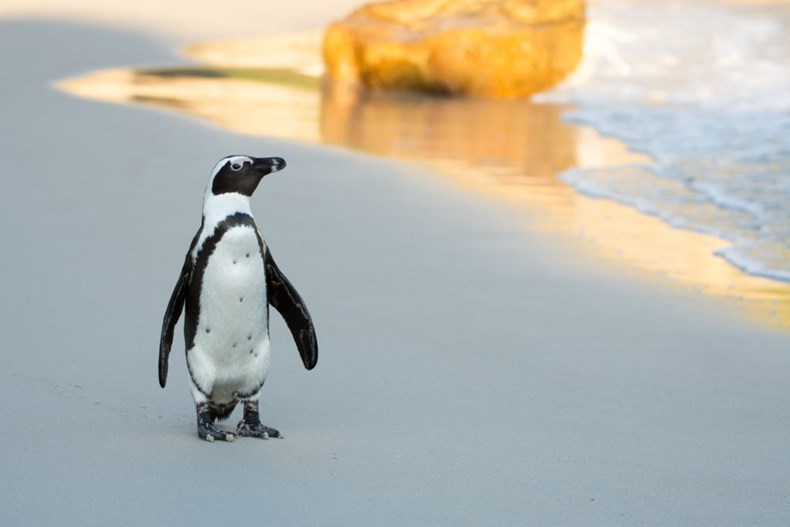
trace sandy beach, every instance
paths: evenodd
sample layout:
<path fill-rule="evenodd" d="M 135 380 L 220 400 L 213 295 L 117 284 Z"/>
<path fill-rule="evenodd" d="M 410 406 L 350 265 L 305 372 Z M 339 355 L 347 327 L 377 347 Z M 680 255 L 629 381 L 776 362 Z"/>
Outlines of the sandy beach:
<path fill-rule="evenodd" d="M 7 430 L 0 444 L 0 522 L 4 525 L 206 525 L 224 521 L 286 525 L 640 525 L 783 526 L 790 523 L 790 416 L 790 336 L 745 319 L 737 308 L 716 298 L 666 286 L 640 271 L 628 272 L 549 230 L 525 228 L 522 214 L 487 196 L 427 175 L 424 168 L 332 147 L 225 132 L 176 114 L 78 99 L 51 88 L 55 81 L 99 69 L 133 65 L 164 66 L 186 61 L 174 53 L 175 44 L 226 36 L 210 20 L 178 31 L 156 23 L 156 2 L 136 2 L 139 21 L 110 22 L 110 9 L 63 14 L 42 0 L 39 12 L 0 10 L 0 59 L 5 70 L 2 125 L 5 175 L 0 210 L 4 249 L 0 278 L 3 342 L 0 375 Z M 307 302 L 315 320 L 321 352 L 317 369 L 305 372 L 284 323 L 273 317 L 273 366 L 261 401 L 265 422 L 282 430 L 287 439 L 211 444 L 197 440 L 181 340 L 174 347 L 167 390 L 157 385 L 156 360 L 162 315 L 190 240 L 199 224 L 203 188 L 215 160 L 231 152 L 283 156 L 289 168 L 266 179 L 251 202 L 256 219 L 280 265 Z M 259 31 L 310 29 L 345 13 L 352 3 L 337 0 L 301 14 L 308 2 L 293 3 Z M 248 16 L 239 30 L 254 35 Z"/>

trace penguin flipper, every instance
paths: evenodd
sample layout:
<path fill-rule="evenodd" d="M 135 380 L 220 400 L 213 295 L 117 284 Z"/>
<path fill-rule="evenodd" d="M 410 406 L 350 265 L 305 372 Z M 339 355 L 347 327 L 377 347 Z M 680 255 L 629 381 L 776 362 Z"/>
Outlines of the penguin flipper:
<path fill-rule="evenodd" d="M 265 252 L 265 261 L 268 301 L 282 316 L 291 332 L 304 365 L 307 370 L 314 369 L 318 359 L 318 347 L 316 334 L 310 314 L 304 302 L 296 290 L 279 269 L 273 259 L 268 248 Z"/>
<path fill-rule="evenodd" d="M 190 254 L 187 254 L 184 265 L 178 280 L 170 298 L 163 321 L 160 341 L 158 370 L 160 387 L 165 388 L 168 370 L 168 360 L 172 345 L 174 335 L 175 327 L 179 319 L 184 306 L 190 276 L 192 268 Z"/>

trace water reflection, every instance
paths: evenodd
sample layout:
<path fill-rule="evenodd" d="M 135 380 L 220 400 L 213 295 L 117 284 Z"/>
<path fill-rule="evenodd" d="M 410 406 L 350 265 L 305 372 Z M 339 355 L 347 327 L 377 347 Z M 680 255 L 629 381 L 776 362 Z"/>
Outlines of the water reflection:
<path fill-rule="evenodd" d="M 560 121 L 560 115 L 567 108 L 557 105 L 536 105 L 527 100 L 467 99 L 451 97 L 430 97 L 407 93 L 365 92 L 331 86 L 324 89 L 321 108 L 321 132 L 324 141 L 348 146 L 376 154 L 423 161 L 437 158 L 462 161 L 467 165 L 490 168 L 506 166 L 511 177 L 538 177 L 556 186 L 555 174 L 576 164 L 575 137 L 574 128 Z"/>
<path fill-rule="evenodd" d="M 321 137 L 324 142 L 346 146 L 369 153 L 427 164 L 453 178 L 456 182 L 479 191 L 495 190 L 502 186 L 529 186 L 524 196 L 534 200 L 545 200 L 560 206 L 568 206 L 571 202 L 572 190 L 555 178 L 557 173 L 578 164 L 576 128 L 561 121 L 560 114 L 566 109 L 558 105 L 538 105 L 526 100 L 467 99 L 449 97 L 431 97 L 408 93 L 362 92 L 342 86 L 326 86 L 323 92 L 320 123 Z"/>
<path fill-rule="evenodd" d="M 710 293 L 743 298 L 750 312 L 775 325 L 790 327 L 790 286 L 745 275 L 712 253 L 727 243 L 710 236 L 673 229 L 657 219 L 637 213 L 628 207 L 579 195 L 557 178 L 557 173 L 572 167 L 588 168 L 649 161 L 643 156 L 628 152 L 618 141 L 601 137 L 591 129 L 570 125 L 559 119 L 566 107 L 520 100 L 513 101 L 432 97 L 403 93 L 368 93 L 345 87 L 322 86 L 272 70 L 251 70 L 243 75 L 218 68 L 154 71 L 109 70 L 61 82 L 58 86 L 74 94 L 99 100 L 150 105 L 184 112 L 236 132 L 343 146 L 373 154 L 421 163 L 466 189 L 493 197 L 530 210 L 529 228 L 549 229 L 572 234 L 587 241 L 602 254 L 631 263 Z"/>

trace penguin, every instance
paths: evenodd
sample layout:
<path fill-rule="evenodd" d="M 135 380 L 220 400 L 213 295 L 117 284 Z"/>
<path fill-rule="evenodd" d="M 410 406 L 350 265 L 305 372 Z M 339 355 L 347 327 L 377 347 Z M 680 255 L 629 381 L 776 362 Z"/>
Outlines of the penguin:
<path fill-rule="evenodd" d="M 186 359 L 191 391 L 196 408 L 198 437 L 208 441 L 233 441 L 239 436 L 267 439 L 284 437 L 279 431 L 260 423 L 259 399 L 270 365 L 269 305 L 273 306 L 283 317 L 294 339 L 304 367 L 309 371 L 316 366 L 318 355 L 317 339 L 311 316 L 302 298 L 278 267 L 254 220 L 250 206 L 250 198 L 264 176 L 282 169 L 287 165 L 282 158 L 234 155 L 223 158 L 215 165 L 205 191 L 201 224 L 189 247 L 181 272 L 166 309 L 161 330 L 158 369 L 160 387 L 166 386 L 169 358 L 176 324 L 183 309 Z M 240 402 L 243 406 L 243 416 L 234 433 L 217 428 L 216 421 L 227 419 Z"/>

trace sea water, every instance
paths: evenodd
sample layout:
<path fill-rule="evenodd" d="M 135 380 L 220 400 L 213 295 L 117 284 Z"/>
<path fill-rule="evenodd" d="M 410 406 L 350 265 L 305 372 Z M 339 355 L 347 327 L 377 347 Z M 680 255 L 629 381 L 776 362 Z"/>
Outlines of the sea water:
<path fill-rule="evenodd" d="M 624 141 L 633 150 L 650 154 L 652 163 L 593 170 L 571 169 L 559 176 L 579 192 L 595 197 L 612 199 L 658 217 L 674 227 L 712 234 L 731 242 L 716 254 L 749 274 L 790 282 L 790 5 L 778 3 L 750 3 L 730 4 L 710 1 L 600 0 L 589 3 L 584 60 L 577 72 L 562 86 L 538 97 L 538 101 L 575 103 L 577 109 L 565 117 L 570 121 L 585 124 Z"/>

